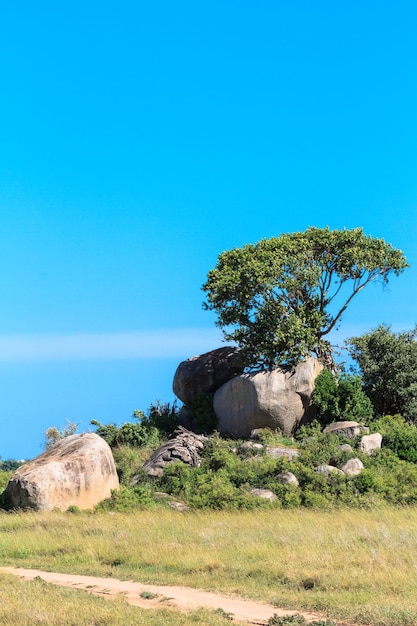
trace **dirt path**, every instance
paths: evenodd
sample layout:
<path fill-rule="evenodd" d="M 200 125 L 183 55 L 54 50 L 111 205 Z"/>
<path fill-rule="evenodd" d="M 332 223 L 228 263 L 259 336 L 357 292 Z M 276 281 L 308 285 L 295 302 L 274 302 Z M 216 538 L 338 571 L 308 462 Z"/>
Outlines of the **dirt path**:
<path fill-rule="evenodd" d="M 101 578 L 89 576 L 46 572 L 38 570 L 7 567 L 0 567 L 0 573 L 13 574 L 28 580 L 32 580 L 37 577 L 49 583 L 81 590 L 98 595 L 108 597 L 123 595 L 128 603 L 143 608 L 156 608 L 169 607 L 182 611 L 191 611 L 202 607 L 214 610 L 221 608 L 227 613 L 232 614 L 234 621 L 243 623 L 265 625 L 274 614 L 282 616 L 298 613 L 303 615 L 308 622 L 320 619 L 320 615 L 298 611 L 289 611 L 280 609 L 268 604 L 234 597 L 229 597 L 213 593 L 185 587 L 152 585 L 129 581 L 122 581 L 112 578 Z"/>

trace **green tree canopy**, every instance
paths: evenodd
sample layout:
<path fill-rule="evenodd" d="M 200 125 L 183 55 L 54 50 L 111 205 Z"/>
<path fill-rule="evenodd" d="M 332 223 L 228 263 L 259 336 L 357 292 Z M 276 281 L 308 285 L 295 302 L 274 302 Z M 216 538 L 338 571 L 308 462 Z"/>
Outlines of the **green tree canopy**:
<path fill-rule="evenodd" d="M 370 399 L 378 416 L 400 413 L 407 421 L 417 422 L 417 326 L 411 331 L 395 333 L 386 325 L 382 325 L 359 337 L 353 337 L 346 341 L 351 356 L 357 363 L 363 378 L 364 391 Z"/>
<path fill-rule="evenodd" d="M 312 353 L 327 363 L 332 363 L 332 350 L 326 335 L 340 323 L 343 314 L 354 296 L 367 285 L 378 280 L 386 284 L 391 273 L 398 275 L 408 266 L 403 253 L 383 240 L 366 236 L 361 228 L 337 230 L 310 227 L 304 232 L 290 233 L 220 253 L 215 269 L 210 271 L 203 289 L 208 295 L 203 307 L 218 314 L 217 325 L 222 328 L 225 339 L 236 342 L 248 367 L 257 368 L 270 368 L 280 363 L 294 363 Z"/>

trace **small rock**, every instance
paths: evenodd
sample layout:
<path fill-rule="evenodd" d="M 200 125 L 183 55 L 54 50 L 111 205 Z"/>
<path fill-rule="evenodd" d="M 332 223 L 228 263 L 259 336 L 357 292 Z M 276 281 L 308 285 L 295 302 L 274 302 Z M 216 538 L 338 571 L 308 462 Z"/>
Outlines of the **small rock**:
<path fill-rule="evenodd" d="M 300 454 L 299 450 L 292 448 L 281 447 L 273 446 L 268 446 L 266 449 L 266 453 L 267 455 L 275 458 L 286 457 L 291 460 L 299 456 Z"/>
<path fill-rule="evenodd" d="M 250 493 L 255 497 L 266 499 L 272 502 L 272 501 L 276 501 L 277 497 L 272 491 L 266 489 L 258 488 L 253 488 Z"/>
<path fill-rule="evenodd" d="M 364 468 L 364 466 L 361 460 L 357 458 L 352 458 L 342 465 L 340 469 L 344 473 L 348 475 L 352 476 L 359 475 Z"/>
<path fill-rule="evenodd" d="M 246 450 L 250 449 L 257 450 L 261 450 L 265 447 L 260 443 L 256 443 L 251 441 L 246 441 L 240 446 L 242 450 Z"/>
<path fill-rule="evenodd" d="M 291 472 L 283 472 L 279 474 L 278 474 L 276 478 L 280 482 L 284 484 L 289 484 L 294 486 L 297 487 L 299 486 L 299 482 L 295 475 Z"/>
<path fill-rule="evenodd" d="M 382 444 L 382 435 L 379 433 L 373 433 L 375 434 L 365 435 L 361 438 L 360 445 L 360 450 L 364 453 L 368 455 L 372 454 L 374 450 L 380 449 Z"/>
<path fill-rule="evenodd" d="M 327 475 L 334 474 L 343 474 L 344 472 L 340 470 L 336 467 L 331 465 L 320 465 L 315 468 L 315 471 L 319 473 Z"/>

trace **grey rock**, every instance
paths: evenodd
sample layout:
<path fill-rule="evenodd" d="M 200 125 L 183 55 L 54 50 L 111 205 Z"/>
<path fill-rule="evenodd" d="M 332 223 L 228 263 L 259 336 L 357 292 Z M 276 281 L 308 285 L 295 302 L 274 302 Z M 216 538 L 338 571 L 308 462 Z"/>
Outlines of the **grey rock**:
<path fill-rule="evenodd" d="M 224 384 L 215 392 L 213 400 L 214 410 L 218 419 L 218 428 L 221 433 L 233 436 L 246 438 L 250 437 L 252 431 L 261 428 L 269 428 L 273 430 L 279 430 L 285 434 L 290 435 L 303 423 L 308 422 L 313 416 L 313 407 L 311 407 L 311 398 L 315 379 L 322 369 L 322 365 L 312 357 L 294 367 L 283 366 L 270 371 L 243 374 L 236 376 Z"/>
<path fill-rule="evenodd" d="M 350 444 L 341 444 L 339 447 L 339 449 L 343 451 L 347 451 L 350 452 L 354 450 Z"/>
<path fill-rule="evenodd" d="M 354 438 L 362 433 L 369 433 L 369 428 L 366 427 L 354 421 L 340 421 L 338 422 L 334 422 L 330 424 L 325 428 L 323 432 L 330 434 L 342 435 L 350 439 L 354 439 Z"/>
<path fill-rule="evenodd" d="M 156 450 L 144 464 L 142 468 L 149 476 L 157 477 L 162 476 L 164 468 L 167 464 L 177 461 L 183 462 L 191 467 L 197 467 L 200 463 L 200 455 L 204 446 L 205 436 L 197 435 L 181 426 L 179 426 L 173 434 L 172 438 L 165 444 Z M 131 482 L 132 486 L 138 482 L 138 476 L 134 476 Z"/>
<path fill-rule="evenodd" d="M 345 473 L 336 467 L 331 465 L 320 465 L 315 468 L 315 471 L 319 473 L 327 475 L 334 474 L 341 474 Z"/>
<path fill-rule="evenodd" d="M 376 450 L 380 449 L 382 444 L 382 435 L 379 433 L 373 433 L 375 434 L 365 435 L 361 438 L 360 445 L 360 449 L 364 454 L 370 455 Z"/>
<path fill-rule="evenodd" d="M 38 510 L 49 510 L 54 509 L 67 510 L 71 505 L 80 509 L 92 509 L 97 504 L 111 495 L 112 490 L 119 489 L 119 482 L 111 449 L 103 438 L 94 433 L 74 434 L 61 440 L 48 450 L 28 463 L 18 468 L 7 485 L 5 496 L 14 508 L 32 508 Z"/>
<path fill-rule="evenodd" d="M 199 393 L 213 393 L 221 386 L 236 375 L 243 373 L 244 367 L 240 362 L 239 351 L 236 347 L 226 346 L 211 351 L 201 355 L 193 357 L 180 363 L 174 375 L 173 384 L 173 393 L 186 405 L 190 403 L 197 397 Z"/>
<path fill-rule="evenodd" d="M 294 458 L 299 457 L 300 453 L 298 449 L 274 446 L 268 446 L 266 449 L 266 453 L 267 455 L 275 458 L 286 457 L 291 460 Z"/>
<path fill-rule="evenodd" d="M 257 488 L 253 488 L 250 493 L 255 497 L 260 498 L 266 499 L 272 502 L 276 500 L 277 496 L 271 491 L 267 489 Z"/>
<path fill-rule="evenodd" d="M 264 448 L 263 444 L 250 441 L 246 441 L 239 447 L 243 450 L 261 450 Z"/>
<path fill-rule="evenodd" d="M 299 486 L 299 482 L 295 475 L 291 472 L 283 472 L 279 474 L 278 474 L 276 478 L 280 482 L 284 484 L 289 484 L 294 486 L 297 487 Z"/>
<path fill-rule="evenodd" d="M 357 458 L 352 458 L 342 465 L 340 469 L 347 475 L 354 476 L 360 474 L 364 467 L 364 466 L 361 460 Z"/>

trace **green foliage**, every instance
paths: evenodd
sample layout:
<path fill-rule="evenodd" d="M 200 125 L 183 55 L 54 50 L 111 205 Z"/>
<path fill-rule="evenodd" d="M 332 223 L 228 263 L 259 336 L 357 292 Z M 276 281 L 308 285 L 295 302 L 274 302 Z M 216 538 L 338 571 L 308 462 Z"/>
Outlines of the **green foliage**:
<path fill-rule="evenodd" d="M 169 437 L 178 426 L 178 408 L 175 400 L 171 406 L 170 403 L 164 403 L 159 400 L 157 400 L 156 404 L 151 404 L 146 416 L 140 411 L 134 411 L 133 416 L 141 421 L 142 425 L 150 429 L 155 428 L 159 431 L 161 437 Z"/>
<path fill-rule="evenodd" d="M 103 425 L 98 420 L 91 420 L 91 424 L 96 427 L 96 432 L 107 441 L 111 448 L 115 448 L 119 446 L 144 447 L 144 446 L 155 447 L 160 444 L 161 438 L 167 437 L 174 431 L 178 424 L 178 411 L 175 401 L 172 406 L 168 403 L 163 403 L 158 400 L 156 404 L 151 404 L 147 414 L 139 410 L 133 411 L 133 417 L 137 422 L 127 422 L 119 427 L 114 424 Z"/>
<path fill-rule="evenodd" d="M 0 471 L 0 493 L 5 489 L 14 472 L 10 470 L 8 471 Z"/>
<path fill-rule="evenodd" d="M 248 367 L 256 368 L 271 367 L 284 362 L 293 363 L 313 353 L 327 362 L 332 362 L 332 349 L 325 336 L 339 324 L 352 298 L 368 284 L 379 280 L 386 284 L 391 273 L 400 274 L 408 265 L 402 252 L 383 240 L 366 236 L 361 228 L 334 230 L 310 227 L 304 232 L 286 234 L 220 253 L 216 267 L 209 274 L 203 289 L 208 295 L 203 307 L 218 314 L 217 325 L 223 329 L 224 337 L 237 343 Z"/>
<path fill-rule="evenodd" d="M 148 509 L 156 506 L 155 500 L 153 498 L 152 491 L 150 487 L 146 485 L 136 485 L 138 486 L 131 487 L 121 486 L 119 490 L 114 490 L 109 498 L 106 499 L 99 503 L 95 508 L 96 511 L 108 511 L 127 512 L 139 509 Z"/>
<path fill-rule="evenodd" d="M 356 360 L 363 378 L 364 391 L 371 400 L 377 415 L 394 414 L 399 413 L 408 421 L 417 421 L 417 325 L 412 331 L 393 333 L 388 325 L 381 325 L 360 337 L 353 337 L 346 341 L 351 356 Z"/>
<path fill-rule="evenodd" d="M 16 471 L 19 467 L 25 463 L 25 461 L 10 458 L 5 460 L 0 460 L 0 472 L 7 472 L 12 471 L 12 472 Z"/>
<path fill-rule="evenodd" d="M 91 420 L 91 424 L 96 427 L 96 431 L 98 435 L 104 438 L 111 448 L 122 446 L 128 446 L 137 447 L 158 445 L 160 438 L 159 432 L 157 428 L 147 424 L 128 422 L 119 427 L 114 424 L 103 425 L 96 420 Z M 138 418 L 137 411 L 134 417 Z"/>
<path fill-rule="evenodd" d="M 114 459 L 120 483 L 126 486 L 129 486 L 133 477 L 140 473 L 144 462 L 146 461 L 153 452 L 154 446 L 146 446 L 138 447 L 127 445 L 118 445 L 112 449 Z"/>
<path fill-rule="evenodd" d="M 372 426 L 373 432 L 379 432 L 383 437 L 384 446 L 386 446 L 401 459 L 413 463 L 417 463 L 417 425 L 406 423 L 404 419 L 399 415 L 392 416 L 387 415 L 376 421 Z"/>
<path fill-rule="evenodd" d="M 44 434 L 45 438 L 44 446 L 45 450 L 47 450 L 54 446 L 57 442 L 69 436 L 74 435 L 79 425 L 67 420 L 67 425 L 60 429 L 54 426 L 47 429 Z"/>
<path fill-rule="evenodd" d="M 268 620 L 268 626 L 304 626 L 308 624 L 311 626 L 336 626 L 335 622 L 328 620 L 315 620 L 311 622 L 307 622 L 305 618 L 300 614 L 296 614 L 279 617 L 276 613 Z"/>
<path fill-rule="evenodd" d="M 318 413 L 317 418 L 322 425 L 326 425 L 334 421 L 346 420 L 350 420 L 362 422 L 366 422 L 373 418 L 373 411 L 371 402 L 362 389 L 362 380 L 360 376 L 341 374 L 337 380 L 327 368 L 324 368 L 315 381 L 315 387 L 312 398 L 312 402 L 317 408 Z"/>
<path fill-rule="evenodd" d="M 185 406 L 187 412 L 187 416 L 191 422 L 193 431 L 199 434 L 203 433 L 207 434 L 212 432 L 216 428 L 218 420 L 213 407 L 213 394 L 200 392 L 196 395 L 194 399 Z"/>
<path fill-rule="evenodd" d="M 220 608 L 218 608 L 213 611 L 213 612 L 226 620 L 231 621 L 233 621 L 233 614 L 229 612 L 224 611 L 224 609 Z"/>

